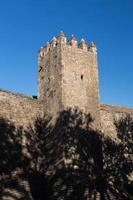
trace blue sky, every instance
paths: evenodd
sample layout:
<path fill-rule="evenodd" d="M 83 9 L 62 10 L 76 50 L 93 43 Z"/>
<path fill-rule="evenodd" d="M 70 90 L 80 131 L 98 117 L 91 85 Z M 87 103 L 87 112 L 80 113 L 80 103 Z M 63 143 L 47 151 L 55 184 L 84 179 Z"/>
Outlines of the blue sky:
<path fill-rule="evenodd" d="M 128 106 L 128 107 L 133 107 L 133 0 L 0 0 L 0 88 L 22 93 L 29 95 L 37 95 L 37 52 L 39 47 L 44 45 L 48 41 L 58 34 L 62 29 L 68 38 L 73 34 L 75 35 L 78 41 L 83 37 L 88 43 L 94 41 L 98 49 L 99 76 L 100 82 L 100 96 L 101 102 L 112 104 Z"/>

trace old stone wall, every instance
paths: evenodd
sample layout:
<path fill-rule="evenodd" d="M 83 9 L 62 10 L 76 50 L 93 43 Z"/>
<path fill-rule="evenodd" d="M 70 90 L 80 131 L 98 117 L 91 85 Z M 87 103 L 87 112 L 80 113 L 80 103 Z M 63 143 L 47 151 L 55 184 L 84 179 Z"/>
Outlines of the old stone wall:
<path fill-rule="evenodd" d="M 6 119 L 8 119 L 15 123 L 15 125 L 19 126 L 23 126 L 25 127 L 27 126 L 34 121 L 37 117 L 42 116 L 43 116 L 43 105 L 40 103 L 39 103 L 37 99 L 34 99 L 31 97 L 26 96 L 9 92 L 8 91 L 0 90 L 0 117 L 2 117 Z"/>
<path fill-rule="evenodd" d="M 116 130 L 114 122 L 115 120 L 117 121 L 122 117 L 126 117 L 124 116 L 129 115 L 133 116 L 133 110 L 132 108 L 128 108 L 119 106 L 115 106 L 104 104 L 100 104 L 100 111 L 101 125 L 101 129 L 106 136 L 109 136 L 114 139 L 116 138 Z"/>
<path fill-rule="evenodd" d="M 99 109 L 99 95 L 98 78 L 97 59 L 97 55 L 92 52 L 90 52 L 86 50 L 74 47 L 68 46 L 63 46 L 61 51 L 62 57 L 62 100 L 64 107 L 72 107 L 76 106 L 82 109 L 86 112 L 96 113 Z"/>
<path fill-rule="evenodd" d="M 43 58 L 39 60 L 39 77 L 38 75 L 39 81 L 39 101 L 43 102 L 45 111 L 46 112 L 53 115 L 53 116 L 58 113 L 61 109 L 62 108 L 61 93 L 61 55 L 60 51 L 61 51 L 59 47 L 54 47 L 56 48 L 53 48 L 45 54 Z"/>

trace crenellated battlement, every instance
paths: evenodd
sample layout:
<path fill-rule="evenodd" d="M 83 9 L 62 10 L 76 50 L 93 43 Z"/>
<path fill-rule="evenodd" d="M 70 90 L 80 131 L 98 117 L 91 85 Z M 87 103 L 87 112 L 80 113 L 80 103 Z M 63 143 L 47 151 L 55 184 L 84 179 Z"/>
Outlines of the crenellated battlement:
<path fill-rule="evenodd" d="M 42 58 L 49 52 L 55 48 L 60 47 L 62 45 L 63 45 L 69 48 L 74 48 L 81 49 L 85 51 L 91 52 L 95 54 L 97 54 L 97 49 L 94 43 L 92 41 L 88 46 L 85 40 L 83 38 L 78 44 L 78 42 L 74 35 L 71 35 L 70 39 L 67 39 L 63 31 L 61 31 L 59 36 L 55 37 L 53 37 L 53 39 L 49 42 L 45 43 L 47 44 L 45 45 L 39 49 L 39 57 Z"/>

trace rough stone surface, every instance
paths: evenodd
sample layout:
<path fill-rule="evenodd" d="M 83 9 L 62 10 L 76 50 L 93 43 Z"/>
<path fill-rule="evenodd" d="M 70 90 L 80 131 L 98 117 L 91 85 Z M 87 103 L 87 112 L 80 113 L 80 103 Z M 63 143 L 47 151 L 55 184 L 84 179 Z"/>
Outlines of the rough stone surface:
<path fill-rule="evenodd" d="M 26 96 L 9 92 L 8 91 L 0 90 L 0 116 L 13 122 L 17 125 L 20 126 L 27 126 L 32 123 L 38 117 L 43 115 L 43 105 L 35 99 L 34 99 L 31 97 Z"/>
<path fill-rule="evenodd" d="M 73 107 L 77 106 L 78 107 L 86 112 L 90 112 L 93 114 L 97 112 L 99 108 L 99 100 L 98 81 L 97 60 L 97 56 L 94 54 L 90 52 L 77 48 L 72 48 L 67 46 L 63 46 L 61 51 L 62 55 L 62 100 L 64 108 L 69 107 Z"/>
<path fill-rule="evenodd" d="M 62 109 L 61 92 L 62 89 L 61 84 L 61 57 L 60 48 L 56 47 L 55 48 L 50 50 L 45 56 L 46 57 L 42 57 L 39 62 L 39 66 L 38 73 L 39 73 L 38 80 L 38 90 L 39 94 L 38 94 L 40 103 L 41 102 L 43 102 L 45 111 L 46 112 L 50 114 L 54 115 L 59 111 Z"/>
<path fill-rule="evenodd" d="M 114 122 L 119 120 L 122 117 L 126 117 L 124 116 L 129 115 L 133 116 L 133 108 L 129 108 L 118 106 L 109 105 L 105 104 L 100 104 L 100 112 L 101 124 L 101 128 L 102 132 L 106 134 L 106 136 L 109 136 L 113 138 L 116 138 L 116 131 L 115 127 Z"/>

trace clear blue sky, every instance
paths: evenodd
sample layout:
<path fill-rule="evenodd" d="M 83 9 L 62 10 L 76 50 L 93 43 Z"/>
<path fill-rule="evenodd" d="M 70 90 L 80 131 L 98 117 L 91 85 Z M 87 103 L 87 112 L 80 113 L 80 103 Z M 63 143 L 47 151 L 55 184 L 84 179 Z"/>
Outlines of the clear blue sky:
<path fill-rule="evenodd" d="M 62 29 L 68 38 L 73 33 L 79 41 L 83 37 L 87 42 L 94 41 L 98 49 L 99 72 L 100 82 L 100 94 L 101 102 L 119 105 L 124 105 L 129 107 L 133 107 L 133 0 L 0 0 L 0 88 L 1 88 L 30 95 L 36 95 L 37 91 L 37 54 L 38 48 L 58 34 Z"/>

